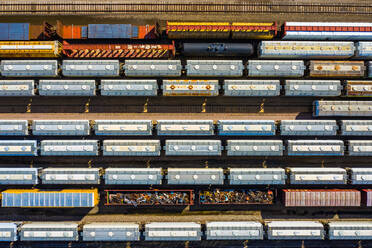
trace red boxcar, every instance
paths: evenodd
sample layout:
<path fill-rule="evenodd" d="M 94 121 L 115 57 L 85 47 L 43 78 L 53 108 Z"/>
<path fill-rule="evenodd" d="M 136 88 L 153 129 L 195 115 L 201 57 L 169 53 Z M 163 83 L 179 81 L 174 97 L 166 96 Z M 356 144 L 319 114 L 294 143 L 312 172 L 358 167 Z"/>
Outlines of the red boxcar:
<path fill-rule="evenodd" d="M 372 189 L 363 189 L 362 192 L 362 197 L 363 201 L 367 207 L 371 207 L 372 205 Z"/>

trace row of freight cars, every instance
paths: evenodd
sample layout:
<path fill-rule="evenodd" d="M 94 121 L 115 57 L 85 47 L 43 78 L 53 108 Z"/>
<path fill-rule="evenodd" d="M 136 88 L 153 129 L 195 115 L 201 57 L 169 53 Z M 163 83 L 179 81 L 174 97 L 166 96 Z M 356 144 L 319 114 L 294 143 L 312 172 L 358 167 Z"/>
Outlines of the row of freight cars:
<path fill-rule="evenodd" d="M 41 96 L 95 96 L 99 95 L 104 96 L 156 96 L 161 94 L 164 96 L 207 96 L 211 97 L 220 95 L 222 87 L 224 96 L 243 97 L 271 97 L 283 95 L 288 96 L 329 97 L 333 96 L 360 97 L 372 97 L 372 81 L 364 80 L 346 80 L 343 82 L 340 80 L 285 80 L 282 86 L 280 80 L 223 80 L 223 85 L 220 86 L 219 80 L 161 80 L 160 87 L 157 79 L 140 79 L 120 80 L 102 79 L 99 84 L 93 79 L 78 80 L 74 79 L 61 79 L 55 80 L 47 79 L 35 81 L 36 80 L 0 80 L 0 96 L 33 96 L 37 94 Z"/>
<path fill-rule="evenodd" d="M 274 136 L 277 134 L 283 136 L 334 136 L 338 135 L 345 136 L 372 136 L 372 120 L 341 120 L 338 124 L 336 120 L 282 120 L 277 122 L 273 120 L 218 120 L 215 126 L 213 120 L 159 120 L 155 121 L 147 120 L 95 120 L 91 121 L 87 120 L 35 120 L 31 121 L 25 120 L 0 120 L 0 136 L 26 136 L 30 135 L 41 136 L 88 136 L 93 134 L 100 136 L 150 136 L 156 133 L 158 136 L 209 136 L 217 134 L 220 136 Z"/>
<path fill-rule="evenodd" d="M 345 184 L 349 183 L 355 185 L 372 184 L 372 168 L 325 168 L 305 167 L 273 168 L 231 168 L 227 169 L 217 168 L 170 168 L 166 169 L 158 168 L 108 168 L 104 169 L 100 168 L 47 168 L 45 169 L 16 167 L 18 168 L 0 168 L 0 185 L 24 185 L 47 184 L 80 184 L 84 185 L 93 184 L 100 184 L 104 179 L 104 184 L 109 185 L 159 185 L 163 184 L 174 185 L 222 185 L 226 184 L 231 185 L 280 185 L 291 184 L 295 185 L 302 184 L 324 185 Z"/>
<path fill-rule="evenodd" d="M 262 23 L 228 22 L 167 22 L 165 26 L 161 27 L 155 22 L 144 25 L 122 24 L 73 24 L 65 25 L 58 20 L 56 25 L 52 25 L 46 22 L 41 24 L 19 23 L 0 23 L 0 40 L 34 40 L 55 38 L 68 39 L 156 39 L 158 38 L 169 39 L 267 39 L 279 38 L 287 40 L 372 40 L 372 23 L 332 22 L 285 22 L 282 28 L 275 22 Z"/>
<path fill-rule="evenodd" d="M 247 139 L 245 140 L 227 140 L 226 145 L 222 145 L 221 140 L 197 140 L 193 139 L 173 140 L 166 139 L 164 143 L 163 149 L 165 156 L 222 156 L 222 152 L 225 148 L 227 156 L 331 156 L 372 156 L 372 140 L 348 140 L 346 146 L 342 140 L 285 140 L 286 148 L 282 140 Z M 139 140 L 135 139 L 120 140 L 115 140 L 40 140 L 39 145 L 37 140 L 0 140 L 0 156 L 97 156 L 101 155 L 106 156 L 122 156 L 126 157 L 133 156 L 160 156 L 162 149 L 161 140 L 155 140 L 143 139 Z"/>
<path fill-rule="evenodd" d="M 42 222 L 20 223 L 11 222 L 5 223 L 0 223 L 0 241 L 74 241 L 141 241 L 189 241 L 212 240 L 260 240 L 264 239 L 273 240 L 320 240 L 324 239 L 335 240 L 368 240 L 372 239 L 372 223 L 369 221 L 331 221 L 324 224 L 318 221 L 309 221 L 288 220 L 284 221 L 266 221 L 263 223 L 256 221 L 235 221 L 213 222 L 206 222 L 203 229 L 201 224 L 193 222 L 154 222 L 148 223 L 143 226 L 137 223 L 121 222 L 95 222 L 83 224 L 80 229 L 78 223 L 64 222 Z"/>

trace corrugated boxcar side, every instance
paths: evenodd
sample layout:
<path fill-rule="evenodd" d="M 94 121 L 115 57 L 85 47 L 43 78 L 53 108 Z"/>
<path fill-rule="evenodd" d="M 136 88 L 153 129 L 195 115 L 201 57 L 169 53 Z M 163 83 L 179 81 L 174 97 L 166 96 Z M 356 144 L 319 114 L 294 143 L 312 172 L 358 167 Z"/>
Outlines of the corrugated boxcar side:
<path fill-rule="evenodd" d="M 371 207 L 372 205 L 372 189 L 363 189 L 362 192 L 362 198 L 363 204 L 367 206 L 367 207 Z"/>

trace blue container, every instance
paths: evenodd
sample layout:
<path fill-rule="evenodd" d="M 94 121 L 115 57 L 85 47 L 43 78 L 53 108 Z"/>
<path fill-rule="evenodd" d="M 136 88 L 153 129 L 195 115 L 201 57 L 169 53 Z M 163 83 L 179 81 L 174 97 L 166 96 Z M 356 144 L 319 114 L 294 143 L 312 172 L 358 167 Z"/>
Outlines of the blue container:
<path fill-rule="evenodd" d="M 19 41 L 25 40 L 23 41 L 29 40 L 29 23 L 0 23 L 0 40 L 6 41 L 11 40 L 21 40 Z"/>
<path fill-rule="evenodd" d="M 120 38 L 125 39 L 129 39 L 133 37 L 137 37 L 138 35 L 138 29 L 133 28 L 135 29 L 132 30 L 132 25 L 130 24 L 88 24 L 88 39 L 115 39 Z"/>

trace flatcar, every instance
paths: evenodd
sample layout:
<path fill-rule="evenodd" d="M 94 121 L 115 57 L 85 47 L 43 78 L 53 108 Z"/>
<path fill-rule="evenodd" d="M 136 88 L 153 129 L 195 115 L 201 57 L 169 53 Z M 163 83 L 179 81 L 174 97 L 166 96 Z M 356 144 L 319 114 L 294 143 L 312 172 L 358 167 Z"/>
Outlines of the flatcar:
<path fill-rule="evenodd" d="M 242 77 L 243 73 L 244 66 L 242 60 L 186 60 L 186 66 L 187 76 L 192 77 L 222 77 L 220 76 L 229 77 Z"/>
<path fill-rule="evenodd" d="M 123 69 L 126 76 L 131 77 L 177 77 L 181 76 L 182 66 L 180 60 L 126 60 Z"/>
<path fill-rule="evenodd" d="M 63 79 L 61 80 L 39 80 L 38 91 L 39 95 L 44 96 L 96 96 L 96 84 L 95 80 L 69 80 Z"/>
<path fill-rule="evenodd" d="M 159 140 L 103 140 L 103 156 L 160 156 L 161 146 Z"/>
<path fill-rule="evenodd" d="M 28 41 L 18 42 L 10 41 L 8 42 L 0 41 L 0 57 L 5 58 L 56 58 L 61 56 L 61 43 L 57 41 Z"/>
<path fill-rule="evenodd" d="M 284 185 L 286 180 L 285 170 L 281 168 L 229 168 L 229 174 L 228 179 L 230 185 L 259 185 L 263 184 L 274 185 Z"/>
<path fill-rule="evenodd" d="M 214 135 L 214 127 L 213 120 L 158 120 L 157 123 L 157 134 L 160 135 L 180 135 L 178 136 L 187 135 L 193 135 L 197 136 L 202 135 Z"/>
<path fill-rule="evenodd" d="M 0 156 L 37 156 L 38 154 L 37 140 L 1 140 L 0 143 Z"/>
<path fill-rule="evenodd" d="M 48 136 L 52 135 L 55 136 L 85 136 L 90 135 L 90 125 L 88 120 L 34 120 L 32 124 L 32 131 L 33 135 L 44 135 Z"/>
<path fill-rule="evenodd" d="M 230 56 L 247 57 L 252 55 L 254 51 L 254 46 L 250 43 L 189 43 L 185 42 L 182 46 L 182 54 L 185 56 L 206 57 L 210 56 L 217 57 L 226 57 Z"/>
<path fill-rule="evenodd" d="M 279 96 L 281 88 L 280 80 L 224 80 L 224 95 L 227 96 L 261 96 L 259 97 L 266 96 Z"/>
<path fill-rule="evenodd" d="M 220 140 L 166 140 L 164 148 L 166 156 L 221 156 L 222 150 L 223 148 Z"/>
<path fill-rule="evenodd" d="M 350 182 L 352 184 L 372 184 L 372 168 L 356 168 L 352 167 L 354 168 L 350 168 L 351 175 Z"/>
<path fill-rule="evenodd" d="M 284 33 L 283 40 L 359 40 L 372 40 L 372 23 L 338 22 L 285 22 L 283 27 Z"/>
<path fill-rule="evenodd" d="M 372 141 L 370 140 L 349 140 L 348 143 L 348 155 L 351 156 L 372 156 Z"/>
<path fill-rule="evenodd" d="M 26 136 L 29 134 L 28 125 L 28 121 L 26 120 L 0 120 L 0 136 Z"/>
<path fill-rule="evenodd" d="M 79 241 L 78 225 L 77 223 L 61 222 L 33 222 L 31 223 L 26 223 L 21 226 L 20 231 L 20 240 L 23 241 Z"/>
<path fill-rule="evenodd" d="M 154 222 L 145 224 L 145 228 L 144 235 L 146 241 L 200 241 L 202 236 L 201 225 L 197 223 L 193 222 Z"/>
<path fill-rule="evenodd" d="M 209 185 L 213 184 L 214 185 L 223 185 L 224 181 L 223 168 L 168 168 L 167 173 L 167 180 L 168 184 L 173 185 L 179 185 L 177 184 L 186 185 Z"/>
<path fill-rule="evenodd" d="M 131 185 L 129 184 L 138 185 L 160 185 L 162 182 L 162 168 L 106 168 L 104 176 L 105 184 L 110 185 Z"/>
<path fill-rule="evenodd" d="M 37 184 L 39 183 L 38 176 L 38 168 L 0 168 L 0 184 L 3 185 L 14 185 L 18 184 L 25 185 L 32 185 Z"/>
<path fill-rule="evenodd" d="M 248 60 L 248 66 L 247 64 L 248 74 L 249 77 L 304 77 L 304 72 L 306 68 L 304 64 L 304 61 L 300 60 Z"/>
<path fill-rule="evenodd" d="M 35 94 L 35 81 L 33 80 L 0 80 L 0 95 L 1 97 L 10 96 L 14 97 L 15 96 L 34 96 Z"/>
<path fill-rule="evenodd" d="M 274 120 L 219 120 L 217 126 L 219 135 L 238 136 L 271 136 L 275 135 L 276 131 L 276 126 Z"/>
<path fill-rule="evenodd" d="M 45 184 L 100 184 L 100 175 L 99 168 L 47 168 L 42 170 L 41 175 L 42 183 Z"/>
<path fill-rule="evenodd" d="M 318 100 L 313 102 L 313 117 L 332 116 L 346 116 L 350 117 L 357 116 L 363 116 L 368 117 L 372 116 L 372 101 L 326 101 Z"/>
<path fill-rule="evenodd" d="M 282 120 L 280 123 L 280 134 L 283 136 L 333 136 L 337 135 L 338 128 L 337 124 L 335 120 Z"/>
<path fill-rule="evenodd" d="M 163 80 L 162 91 L 164 96 L 219 96 L 219 87 L 218 80 Z"/>
<path fill-rule="evenodd" d="M 345 95 L 349 97 L 371 97 L 372 95 L 372 81 L 352 80 L 346 80 L 346 83 L 345 88 L 346 94 Z"/>
<path fill-rule="evenodd" d="M 141 136 L 145 135 L 148 136 L 152 135 L 153 124 L 151 120 L 94 120 L 94 132 L 96 135 L 119 136 L 131 135 L 132 136 Z"/>
<path fill-rule="evenodd" d="M 227 140 L 227 144 L 226 148 L 227 152 L 227 156 L 283 156 L 283 151 L 284 149 L 282 140 Z"/>
<path fill-rule="evenodd" d="M 262 240 L 264 235 L 263 225 L 259 222 L 255 221 L 236 221 L 232 222 L 226 221 L 214 221 L 212 222 L 207 222 L 206 225 L 205 235 L 207 240 Z"/>
<path fill-rule="evenodd" d="M 285 95 L 288 96 L 341 96 L 342 86 L 340 80 L 285 80 Z"/>
<path fill-rule="evenodd" d="M 101 80 L 100 91 L 102 96 L 157 96 L 158 86 L 157 81 L 152 79 L 146 80 L 109 80 Z"/>
<path fill-rule="evenodd" d="M 307 239 L 314 240 L 321 240 L 325 238 L 325 234 L 324 227 L 322 223 L 317 221 L 289 221 L 274 221 L 266 222 L 267 230 L 267 236 L 269 240 L 309 240 Z"/>
<path fill-rule="evenodd" d="M 311 77 L 365 77 L 366 66 L 364 65 L 364 61 L 325 61 L 311 60 L 309 67 Z"/>
<path fill-rule="evenodd" d="M 119 76 L 120 72 L 119 60 L 63 60 L 61 68 L 62 70 L 62 75 L 68 77 L 115 77 Z"/>
<path fill-rule="evenodd" d="M 99 147 L 98 140 L 42 140 L 40 143 L 40 152 L 41 156 L 98 156 L 99 151 Z"/>
<path fill-rule="evenodd" d="M 302 59 L 304 58 L 308 59 L 321 58 L 349 58 L 355 55 L 355 47 L 353 42 L 336 42 L 314 41 L 261 41 L 258 47 L 259 58 L 286 58 L 291 59 L 298 58 Z"/>
<path fill-rule="evenodd" d="M 321 168 L 299 167 L 289 167 L 290 181 L 291 184 L 347 184 L 347 173 L 345 169 L 341 168 Z"/>
<path fill-rule="evenodd" d="M 369 221 L 332 221 L 328 223 L 328 234 L 330 240 L 367 240 L 371 239 L 372 223 Z"/>
<path fill-rule="evenodd" d="M 287 140 L 287 155 L 290 156 L 344 156 L 344 145 L 343 141 L 339 140 Z"/>
<path fill-rule="evenodd" d="M 140 225 L 136 223 L 120 222 L 95 222 L 83 225 L 82 238 L 83 241 L 136 241 L 140 240 Z"/>
<path fill-rule="evenodd" d="M 7 77 L 58 77 L 58 60 L 2 60 L 0 63 L 0 71 L 2 76 Z"/>

